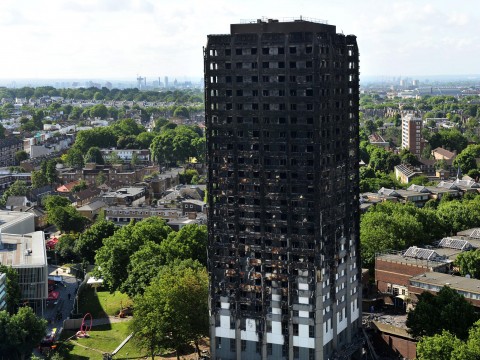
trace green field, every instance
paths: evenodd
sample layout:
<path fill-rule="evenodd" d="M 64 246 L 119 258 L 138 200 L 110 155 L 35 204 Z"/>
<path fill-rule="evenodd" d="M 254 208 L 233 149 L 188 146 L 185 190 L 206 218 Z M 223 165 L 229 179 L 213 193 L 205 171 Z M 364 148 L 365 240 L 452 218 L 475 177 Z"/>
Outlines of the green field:
<path fill-rule="evenodd" d="M 90 337 L 66 342 L 62 345 L 60 350 L 62 354 L 68 353 L 65 358 L 75 360 L 95 359 L 102 360 L 102 352 L 111 352 L 116 349 L 121 342 L 131 333 L 128 328 L 130 320 L 123 322 L 97 326 L 93 328 L 89 333 Z M 119 351 L 115 357 L 117 359 L 135 358 L 146 357 L 146 352 L 139 350 L 132 340 Z M 76 332 L 70 331 L 65 331 L 61 338 L 65 339 L 74 334 Z"/>
<path fill-rule="evenodd" d="M 107 291 L 96 291 L 92 288 L 88 288 L 83 291 L 79 303 L 79 312 L 84 314 L 88 312 L 91 313 L 94 319 L 106 317 L 106 315 L 113 316 L 118 314 L 121 308 L 129 306 L 133 303 L 126 294 L 118 292 L 111 293 Z"/>

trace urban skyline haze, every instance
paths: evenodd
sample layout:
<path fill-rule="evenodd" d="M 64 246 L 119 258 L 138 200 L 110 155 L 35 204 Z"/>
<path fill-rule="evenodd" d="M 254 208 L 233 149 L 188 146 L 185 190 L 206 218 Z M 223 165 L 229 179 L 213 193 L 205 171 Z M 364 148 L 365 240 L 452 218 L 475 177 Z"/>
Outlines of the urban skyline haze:
<path fill-rule="evenodd" d="M 444 0 L 420 1 L 342 0 L 333 2 L 308 0 L 290 1 L 261 1 L 245 0 L 241 2 L 208 0 L 199 2 L 184 0 L 166 3 L 158 1 L 139 0 L 5 0 L 0 3 L 0 31 L 4 34 L 3 43 L 4 52 L 0 60 L 0 79 L 63 79 L 68 78 L 135 79 L 137 73 L 151 79 L 165 76 L 200 79 L 203 72 L 202 48 L 205 44 L 206 35 L 225 32 L 231 23 L 239 23 L 242 19 L 272 18 L 281 20 L 287 17 L 301 17 L 323 19 L 337 26 L 337 33 L 357 35 L 361 58 L 361 77 L 373 76 L 479 75 L 477 60 L 480 54 L 480 44 L 478 30 L 480 3 L 466 0 L 450 1 Z"/>

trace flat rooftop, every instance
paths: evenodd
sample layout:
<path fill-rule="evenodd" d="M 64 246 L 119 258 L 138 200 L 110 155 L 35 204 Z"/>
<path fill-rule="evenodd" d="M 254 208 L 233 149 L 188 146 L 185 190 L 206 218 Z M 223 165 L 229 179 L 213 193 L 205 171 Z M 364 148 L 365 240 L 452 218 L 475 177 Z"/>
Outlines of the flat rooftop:
<path fill-rule="evenodd" d="M 317 19 L 302 17 L 297 18 L 282 18 L 281 20 L 264 18 L 260 19 L 242 20 L 240 24 L 231 24 L 230 28 L 232 35 L 236 34 L 251 33 L 283 33 L 307 31 L 314 32 L 323 32 L 336 33 L 336 27 L 333 25 L 328 25 L 326 20 Z"/>
<path fill-rule="evenodd" d="M 425 260 L 417 258 L 404 256 L 400 252 L 399 254 L 389 253 L 384 254 L 376 255 L 376 260 L 391 262 L 399 263 L 411 266 L 419 266 L 431 268 L 435 268 L 437 267 L 444 266 L 448 263 L 432 260 Z"/>
<path fill-rule="evenodd" d="M 115 190 L 117 191 L 108 192 L 102 195 L 102 197 L 107 198 L 124 198 L 132 196 L 137 196 L 145 192 L 145 188 L 143 187 L 126 187 Z"/>
<path fill-rule="evenodd" d="M 1 233 L 0 239 L 1 237 L 0 258 L 0 263 L 4 265 L 15 267 L 21 267 L 44 266 L 47 264 L 45 245 L 44 235 L 43 231 L 38 231 L 22 235 Z"/>
<path fill-rule="evenodd" d="M 427 272 L 420 275 L 414 276 L 410 278 L 410 283 L 414 282 L 418 282 L 423 284 L 434 285 L 441 287 L 448 286 L 456 290 L 476 293 L 480 293 L 480 280 L 458 276 L 435 272 Z"/>

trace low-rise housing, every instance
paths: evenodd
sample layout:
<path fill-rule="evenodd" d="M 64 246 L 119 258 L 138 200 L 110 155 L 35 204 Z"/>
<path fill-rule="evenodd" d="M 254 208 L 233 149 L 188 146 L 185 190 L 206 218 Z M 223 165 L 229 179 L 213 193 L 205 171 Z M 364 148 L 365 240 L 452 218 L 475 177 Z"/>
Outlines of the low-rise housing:
<path fill-rule="evenodd" d="M 401 164 L 394 167 L 395 173 L 395 178 L 399 180 L 402 183 L 407 184 L 414 178 L 424 174 L 419 170 L 413 168 L 413 167 L 406 164 Z"/>
<path fill-rule="evenodd" d="M 100 198 L 109 206 L 118 205 L 126 205 L 137 206 L 141 204 L 145 203 L 146 195 L 146 191 L 145 187 L 124 187 L 114 191 L 108 192 L 101 194 Z"/>
<path fill-rule="evenodd" d="M 435 160 L 452 160 L 457 156 L 456 151 L 452 152 L 442 147 L 438 147 L 432 151 L 431 153 Z"/>
<path fill-rule="evenodd" d="M 464 296 L 467 301 L 477 308 L 480 308 L 480 280 L 467 277 L 456 276 L 443 273 L 433 272 L 427 272 L 411 277 L 409 280 L 408 290 L 412 297 L 413 298 L 425 291 L 427 291 L 436 295 L 444 286 L 448 286 Z"/>

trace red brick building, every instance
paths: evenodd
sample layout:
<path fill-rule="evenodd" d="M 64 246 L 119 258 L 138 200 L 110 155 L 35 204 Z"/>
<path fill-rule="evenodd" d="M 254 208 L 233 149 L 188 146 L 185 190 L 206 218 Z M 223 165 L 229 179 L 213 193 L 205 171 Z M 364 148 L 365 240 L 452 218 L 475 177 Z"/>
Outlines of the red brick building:
<path fill-rule="evenodd" d="M 388 253 L 378 255 L 375 260 L 375 280 L 379 292 L 392 294 L 395 296 L 400 295 L 404 295 L 408 296 L 409 279 L 413 276 L 429 272 L 447 272 L 451 264 L 435 260 L 439 258 L 436 253 L 432 250 L 427 253 L 417 253 L 417 257 L 409 256 L 408 250 L 404 252 Z M 418 250 L 420 248 L 414 248 Z"/>

